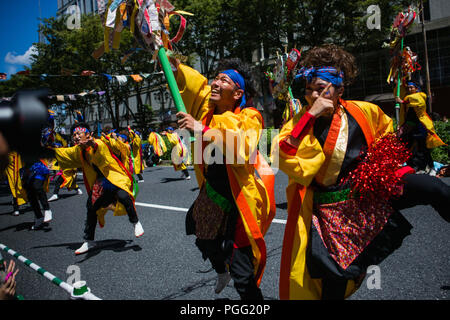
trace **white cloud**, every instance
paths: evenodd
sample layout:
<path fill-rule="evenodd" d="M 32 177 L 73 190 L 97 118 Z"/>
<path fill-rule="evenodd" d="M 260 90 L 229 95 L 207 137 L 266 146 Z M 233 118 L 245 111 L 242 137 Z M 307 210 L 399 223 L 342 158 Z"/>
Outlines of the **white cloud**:
<path fill-rule="evenodd" d="M 6 70 L 8 76 L 12 75 L 17 73 L 18 69 L 17 71 L 18 67 L 12 65 L 8 65 L 7 70 L 7 72 Z"/>
<path fill-rule="evenodd" d="M 8 52 L 6 55 L 4 60 L 6 63 L 18 65 L 30 65 L 31 63 L 31 55 L 33 54 L 37 54 L 37 50 L 35 46 L 33 45 L 22 55 L 17 55 L 16 52 Z"/>

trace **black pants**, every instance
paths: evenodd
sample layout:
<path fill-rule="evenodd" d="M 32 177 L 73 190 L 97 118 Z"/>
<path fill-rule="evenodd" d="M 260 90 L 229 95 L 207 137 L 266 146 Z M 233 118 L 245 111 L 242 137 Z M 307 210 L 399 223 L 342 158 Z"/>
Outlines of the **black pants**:
<path fill-rule="evenodd" d="M 186 169 L 182 170 L 182 171 L 185 177 L 189 177 L 190 176 L 188 171 L 189 170 Z"/>
<path fill-rule="evenodd" d="M 400 210 L 419 205 L 431 205 L 445 221 L 450 222 L 450 186 L 445 183 L 439 178 L 423 174 L 407 174 L 403 176 L 403 180 L 405 181 L 404 192 L 402 196 L 396 199 L 391 202 L 395 209 Z"/>
<path fill-rule="evenodd" d="M 18 203 L 17 198 L 13 197 L 13 207 L 14 211 L 19 211 L 19 207 Z"/>
<path fill-rule="evenodd" d="M 139 181 L 144 180 L 143 176 L 141 175 L 143 174 L 137 174 L 138 179 Z"/>
<path fill-rule="evenodd" d="M 410 158 L 407 162 L 408 165 L 412 167 L 416 170 L 425 170 L 427 166 L 433 168 L 433 160 L 431 156 L 431 150 L 426 147 L 426 141 L 427 131 L 423 125 L 418 121 L 416 126 L 409 135 L 407 139 L 407 144 L 412 154 Z"/>
<path fill-rule="evenodd" d="M 41 204 L 44 210 L 49 210 L 50 208 L 48 203 L 46 194 L 43 188 L 45 180 L 42 180 L 33 178 L 29 178 L 24 186 L 27 193 L 28 200 L 32 208 L 37 219 L 42 218 L 43 216 L 39 203 Z"/>
<path fill-rule="evenodd" d="M 257 285 L 254 277 L 253 254 L 250 246 L 239 248 L 235 248 L 232 240 L 217 239 L 213 240 L 203 240 L 197 238 L 196 243 L 197 246 L 203 254 L 204 258 L 208 258 L 210 261 L 214 270 L 218 273 L 222 273 L 226 272 L 226 264 L 228 264 L 231 277 L 233 279 L 235 288 L 240 296 L 242 300 L 264 300 L 261 291 Z"/>
<path fill-rule="evenodd" d="M 97 216 L 96 212 L 101 208 L 106 207 L 117 200 L 125 207 L 128 216 L 131 223 L 136 223 L 139 221 L 137 215 L 136 210 L 130 195 L 125 191 L 116 187 L 112 190 L 105 191 L 97 200 L 93 205 L 92 203 L 90 194 L 87 202 L 87 217 L 85 223 L 84 240 L 94 240 L 95 234 L 95 230 L 97 222 Z"/>
<path fill-rule="evenodd" d="M 59 195 L 58 194 L 60 189 L 60 187 L 62 184 L 64 180 L 62 176 L 63 175 L 58 175 L 58 177 L 55 181 L 55 184 L 53 194 Z"/>

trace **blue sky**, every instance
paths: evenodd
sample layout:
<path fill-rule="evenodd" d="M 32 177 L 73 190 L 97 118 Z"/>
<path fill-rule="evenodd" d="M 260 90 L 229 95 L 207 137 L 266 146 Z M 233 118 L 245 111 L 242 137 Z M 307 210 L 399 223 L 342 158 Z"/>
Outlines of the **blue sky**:
<path fill-rule="evenodd" d="M 29 56 L 32 51 L 32 44 L 38 42 L 39 6 L 39 0 L 12 0 L 0 0 L 0 12 L 2 12 L 2 19 L 0 19 L 0 37 L 1 41 L 0 52 L 0 72 L 7 73 L 9 78 L 11 74 L 15 73 L 24 69 L 23 65 L 29 65 Z M 40 0 L 42 18 L 46 18 L 56 16 L 57 6 L 57 0 Z"/>

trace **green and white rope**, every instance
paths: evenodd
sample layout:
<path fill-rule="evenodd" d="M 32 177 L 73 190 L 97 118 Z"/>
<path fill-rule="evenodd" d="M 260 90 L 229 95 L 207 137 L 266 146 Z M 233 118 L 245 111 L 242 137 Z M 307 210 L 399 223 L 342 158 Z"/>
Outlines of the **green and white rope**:
<path fill-rule="evenodd" d="M 39 274 L 43 276 L 59 287 L 63 289 L 67 292 L 72 295 L 74 291 L 74 287 L 63 281 L 33 262 L 15 251 L 0 243 L 0 249 L 1 249 L 16 258 L 27 266 L 34 270 Z M 89 292 L 79 297 L 86 300 L 102 300 Z"/>

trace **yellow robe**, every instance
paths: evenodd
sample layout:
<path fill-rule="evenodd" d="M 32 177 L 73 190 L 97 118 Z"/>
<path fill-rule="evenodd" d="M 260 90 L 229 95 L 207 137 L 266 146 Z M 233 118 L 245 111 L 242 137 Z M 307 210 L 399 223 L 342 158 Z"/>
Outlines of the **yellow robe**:
<path fill-rule="evenodd" d="M 85 152 L 85 157 L 82 156 L 82 149 L 78 146 L 67 148 L 58 148 L 54 149 L 57 160 L 61 168 L 71 168 L 78 167 L 82 168 L 86 188 L 89 195 L 91 194 L 93 185 L 97 179 L 97 174 L 93 166 L 94 165 L 99 169 L 107 180 L 119 188 L 129 193 L 134 203 L 132 178 L 126 170 L 122 163 L 118 159 L 114 157 L 106 144 L 101 139 L 94 139 L 97 144 L 97 149 L 89 147 Z M 97 211 L 98 222 L 102 228 L 105 223 L 104 216 L 108 209 L 102 208 Z M 117 201 L 114 211 L 114 216 L 127 214 L 124 206 Z"/>
<path fill-rule="evenodd" d="M 67 145 L 68 145 L 66 140 L 58 133 L 56 133 L 55 136 L 55 141 L 59 141 L 63 147 L 67 147 Z"/>
<path fill-rule="evenodd" d="M 20 170 L 23 166 L 23 164 L 20 155 L 16 152 L 11 152 L 8 154 L 9 162 L 5 172 L 8 179 L 9 186 L 13 197 L 17 199 L 18 205 L 24 205 L 27 201 L 27 197 L 26 192 L 22 185 L 22 182 L 20 176 Z"/>
<path fill-rule="evenodd" d="M 126 169 L 127 169 L 128 173 L 132 175 L 134 171 L 134 163 L 131 156 L 131 149 L 129 144 L 123 142 L 118 139 L 115 139 L 110 136 L 106 138 L 102 136 L 101 140 L 107 145 L 110 147 L 112 152 L 116 155 L 120 155 L 120 160 Z"/>
<path fill-rule="evenodd" d="M 183 142 L 181 140 L 177 133 L 173 132 L 174 133 L 168 133 L 167 131 L 166 135 L 169 141 L 173 146 L 172 152 L 176 151 L 178 156 L 181 160 L 181 163 L 177 164 L 173 163 L 175 170 L 186 170 L 187 168 L 187 164 L 189 164 L 189 156 L 187 153 L 187 149 Z"/>
<path fill-rule="evenodd" d="M 231 144 L 235 145 L 233 158 L 226 157 L 226 151 L 230 144 L 218 139 L 213 142 L 224 154 L 226 159 L 228 176 L 233 196 L 241 217 L 248 238 L 252 248 L 254 259 L 253 263 L 255 278 L 259 286 L 264 270 L 266 261 L 266 249 L 264 236 L 268 229 L 275 214 L 275 204 L 273 194 L 273 172 L 259 153 L 255 153 L 262 130 L 263 122 L 261 114 L 253 108 L 246 108 L 241 111 L 238 107 L 236 112 L 226 112 L 219 115 L 213 114 L 214 106 L 209 104 L 211 89 L 206 78 L 195 70 L 184 65 L 180 65 L 177 74 L 177 84 L 187 110 L 196 120 L 200 121 L 212 128 L 205 133 L 205 137 L 217 136 L 219 132 L 225 137 L 227 133 L 233 136 L 240 136 L 243 146 L 237 150 L 237 144 Z M 204 181 L 202 165 L 199 165 L 194 150 L 194 167 L 200 188 Z M 250 163 L 251 156 L 257 155 L 258 166 Z M 242 164 L 236 164 L 236 158 L 239 153 L 240 160 L 244 160 Z M 255 166 L 259 169 L 260 179 L 255 174 Z"/>
<path fill-rule="evenodd" d="M 78 189 L 79 187 L 76 182 L 77 173 L 77 169 L 76 168 L 68 169 L 61 169 L 56 159 L 51 159 L 48 166 L 50 170 L 52 170 L 57 171 L 62 170 L 62 174 L 61 175 L 63 179 L 63 183 L 59 187 L 62 188 L 66 187 L 69 191 L 72 190 Z M 52 179 L 55 179 L 56 175 L 55 177 Z"/>
<path fill-rule="evenodd" d="M 399 124 L 402 125 L 405 121 L 406 116 L 409 108 L 413 108 L 419 120 L 427 130 L 426 145 L 427 148 L 430 149 L 446 145 L 440 138 L 436 133 L 432 120 L 426 111 L 426 103 L 427 95 L 423 92 L 419 92 L 405 96 L 402 100 L 406 101 L 406 103 L 401 105 L 400 113 L 400 117 Z"/>
<path fill-rule="evenodd" d="M 167 148 L 164 141 L 161 136 L 157 133 L 155 132 L 151 132 L 149 135 L 148 139 L 148 143 L 153 146 L 153 148 L 155 153 L 158 157 L 162 157 L 167 150 Z"/>
<path fill-rule="evenodd" d="M 279 156 L 279 168 L 289 176 L 289 183 L 286 190 L 288 205 L 288 218 L 284 235 L 280 273 L 280 299 L 303 300 L 321 299 L 322 293 L 322 279 L 311 279 L 306 264 L 306 252 L 308 244 L 312 218 L 313 202 L 313 190 L 309 187 L 311 183 L 318 175 L 324 163 L 328 162 L 328 167 L 333 166 L 333 159 L 327 160 L 320 144 L 313 133 L 313 127 L 310 128 L 305 137 L 301 140 L 295 155 L 286 154 L 279 146 L 280 142 L 290 136 L 291 132 L 307 109 L 305 108 L 284 126 L 278 136 L 273 139 L 272 161 Z M 393 131 L 392 119 L 385 115 L 379 107 L 371 103 L 350 101 L 345 103 L 346 108 L 360 125 L 369 146 L 376 139 L 388 133 Z M 345 297 L 349 296 L 357 290 L 357 285 L 351 279 L 347 284 Z M 352 110 L 347 106 L 354 102 Z M 326 173 L 330 175 L 334 172 Z M 327 179 L 326 175 L 323 179 Z"/>
<path fill-rule="evenodd" d="M 142 141 L 140 137 L 132 130 L 130 128 L 130 133 L 131 141 L 130 146 L 131 144 L 133 154 L 134 162 L 134 174 L 138 174 L 142 173 L 143 170 L 141 146 Z"/>

